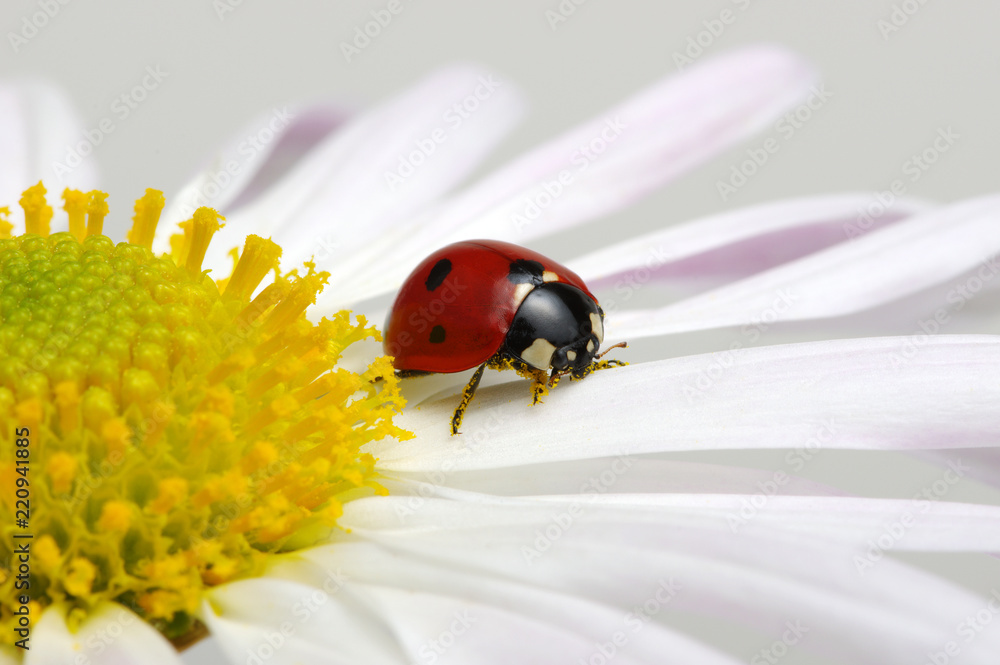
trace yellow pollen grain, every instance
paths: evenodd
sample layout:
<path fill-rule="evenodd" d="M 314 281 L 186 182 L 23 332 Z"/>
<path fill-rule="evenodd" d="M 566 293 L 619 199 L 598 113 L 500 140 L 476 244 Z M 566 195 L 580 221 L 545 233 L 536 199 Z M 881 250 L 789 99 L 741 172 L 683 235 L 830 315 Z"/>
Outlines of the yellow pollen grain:
<path fill-rule="evenodd" d="M 75 381 L 62 381 L 55 386 L 55 400 L 59 413 L 60 430 L 65 435 L 73 432 L 79 425 L 79 411 L 80 397 Z"/>
<path fill-rule="evenodd" d="M 131 523 L 132 507 L 128 502 L 117 500 L 107 502 L 103 505 L 102 510 L 97 526 L 101 531 L 112 532 L 119 532 L 127 530 Z"/>
<path fill-rule="evenodd" d="M 169 512 L 183 500 L 187 496 L 188 488 L 188 484 L 185 479 L 178 477 L 161 479 L 158 484 L 158 494 L 154 501 L 150 504 L 150 508 L 153 512 L 161 515 Z"/>
<path fill-rule="evenodd" d="M 32 553 L 43 571 L 52 571 L 58 568 L 61 558 L 61 552 L 54 538 L 48 534 L 40 536 L 31 549 Z"/>
<path fill-rule="evenodd" d="M 63 578 L 63 586 L 69 595 L 80 597 L 88 595 L 91 592 L 92 586 L 97 574 L 97 568 L 89 559 L 81 557 L 74 557 L 70 563 L 67 572 Z"/>
<path fill-rule="evenodd" d="M 78 463 L 75 457 L 65 452 L 60 451 L 52 454 L 47 461 L 45 469 L 53 492 L 57 494 L 65 494 L 69 492 L 76 477 Z"/>
<path fill-rule="evenodd" d="M 130 444 L 132 435 L 131 429 L 123 418 L 111 418 L 104 422 L 101 428 L 102 437 L 107 447 L 107 457 L 114 463 L 118 463 L 124 455 Z"/>
<path fill-rule="evenodd" d="M 245 456 L 241 462 L 241 469 L 246 474 L 251 474 L 277 461 L 278 457 L 278 451 L 272 444 L 266 441 L 260 441 L 255 443 L 250 452 Z"/>

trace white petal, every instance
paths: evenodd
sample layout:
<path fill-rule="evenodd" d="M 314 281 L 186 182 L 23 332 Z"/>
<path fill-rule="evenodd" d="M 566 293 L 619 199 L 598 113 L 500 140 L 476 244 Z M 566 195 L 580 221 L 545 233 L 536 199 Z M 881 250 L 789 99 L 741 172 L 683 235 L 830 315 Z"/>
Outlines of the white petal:
<path fill-rule="evenodd" d="M 1000 196 L 990 196 L 936 209 L 814 254 L 707 293 L 655 310 L 620 311 L 606 323 L 606 337 L 612 340 L 631 339 L 652 335 L 752 324 L 765 320 L 769 323 L 840 316 L 876 307 L 941 283 L 980 266 L 986 282 L 998 273 L 994 256 L 1000 249 Z"/>
<path fill-rule="evenodd" d="M 744 275 L 753 273 L 849 239 L 844 229 L 857 224 L 858 215 L 871 201 L 871 196 L 853 193 L 770 202 L 710 216 L 660 230 L 624 241 L 566 263 L 581 276 L 592 289 L 611 284 L 638 269 L 652 270 L 654 276 L 697 277 L 709 274 Z M 928 208 L 928 204 L 906 199 L 897 199 L 868 230 L 891 224 Z"/>
<path fill-rule="evenodd" d="M 457 490 L 472 491 L 501 496 L 525 496 L 615 491 L 619 493 L 684 493 L 707 494 L 723 493 L 752 494 L 759 491 L 761 484 L 773 480 L 773 471 L 709 464 L 662 460 L 622 455 L 614 458 L 584 459 L 511 467 L 458 471 L 454 470 L 411 473 L 394 471 L 385 483 L 391 494 L 405 493 L 423 496 L 433 494 L 442 486 Z M 831 487 L 796 477 L 788 477 L 781 493 L 799 495 L 836 495 L 844 493 Z M 382 473 L 389 473 L 379 464 Z"/>
<path fill-rule="evenodd" d="M 387 470 L 422 471 L 479 469 L 575 459 L 681 450 L 793 448 L 814 445 L 832 448 L 898 450 L 996 446 L 1000 440 L 1000 420 L 995 416 L 1000 390 L 993 374 L 1000 361 L 1000 340 L 992 336 L 932 336 L 916 348 L 910 338 L 875 338 L 765 347 L 678 358 L 597 372 L 582 382 L 558 385 L 539 406 L 530 407 L 525 381 L 479 391 L 465 417 L 461 436 L 447 436 L 456 396 L 403 413 L 395 422 L 418 436 L 402 443 L 388 440 L 367 447 Z"/>
<path fill-rule="evenodd" d="M 324 591 L 296 582 L 265 577 L 226 584 L 213 590 L 200 615 L 232 663 L 245 662 L 254 655 L 269 663 L 370 663 L 374 665 L 404 662 L 402 648 L 377 611 L 373 609 L 365 591 L 339 582 Z"/>
<path fill-rule="evenodd" d="M 681 521 L 696 520 L 705 525 L 713 524 L 721 530 L 762 535 L 800 536 L 809 540 L 819 538 L 851 544 L 876 542 L 883 537 L 890 537 L 883 550 L 911 551 L 1000 552 L 1000 507 L 980 504 L 932 501 L 921 495 L 909 500 L 823 495 L 793 496 L 799 489 L 820 490 L 782 471 L 763 473 L 750 495 L 741 493 L 733 486 L 716 493 L 700 489 L 684 493 L 664 491 L 645 493 L 635 490 L 637 485 L 651 485 L 653 479 L 642 477 L 654 460 L 621 458 L 594 460 L 591 478 L 571 489 L 575 493 L 562 495 L 549 493 L 539 496 L 512 493 L 509 487 L 501 487 L 501 495 L 454 488 L 453 473 L 428 474 L 430 481 L 390 480 L 385 483 L 392 496 L 407 497 L 410 508 L 416 510 L 428 497 L 503 505 L 521 505 L 525 499 L 584 509 L 608 507 L 655 511 L 662 518 L 672 515 Z M 961 458 L 951 460 L 951 467 L 963 475 L 969 471 Z M 723 468 L 716 486 L 734 476 L 734 472 Z M 558 474 L 558 467 L 574 465 L 564 463 L 539 466 Z M 562 479 L 554 478 L 541 487 L 546 491 Z M 511 472 L 530 473 L 533 467 L 518 467 Z M 464 472 L 459 478 L 476 477 L 476 472 Z M 946 482 L 949 488 L 962 477 L 954 474 L 955 482 Z M 522 485 L 514 480 L 513 488 Z"/>
<path fill-rule="evenodd" d="M 881 538 L 887 544 L 881 551 L 1000 552 L 1000 506 L 944 502 L 931 502 L 925 499 L 904 500 L 851 497 L 808 497 L 769 495 L 762 490 L 752 495 L 726 494 L 592 494 L 584 496 L 551 496 L 538 499 L 568 506 L 577 503 L 588 508 L 606 506 L 648 509 L 662 515 L 674 515 L 679 521 L 693 519 L 705 523 L 714 522 L 719 528 L 739 532 L 752 532 L 766 537 L 779 533 L 809 540 L 818 538 L 852 544 L 876 542 Z M 784 487 L 771 480 L 774 491 L 784 491 Z"/>
<path fill-rule="evenodd" d="M 97 665 L 125 665 L 130 663 L 182 665 L 182 661 L 171 644 L 141 618 L 122 605 L 105 603 L 83 622 L 77 633 L 71 635 L 65 623 L 65 607 L 49 606 L 32 629 L 31 648 L 26 654 L 25 665 L 64 665 L 81 662 Z M 87 660 L 77 660 L 81 656 Z"/>
<path fill-rule="evenodd" d="M 535 585 L 625 608 L 643 604 L 664 580 L 675 581 L 680 590 L 670 601 L 669 610 L 710 615 L 723 627 L 729 621 L 779 636 L 787 621 L 799 621 L 810 630 L 801 647 L 854 661 L 862 655 L 876 662 L 906 663 L 953 637 L 954 623 L 987 605 L 985 600 L 947 583 L 885 558 L 861 576 L 852 558 L 859 550 L 829 540 L 770 533 L 763 537 L 748 532 L 736 534 L 717 522 L 671 516 L 660 511 L 585 506 L 571 512 L 564 506 L 543 506 L 525 501 L 496 505 L 487 497 L 475 504 L 428 499 L 414 511 L 404 497 L 356 501 L 347 505 L 342 523 L 356 537 L 380 544 L 387 555 L 366 550 L 364 560 L 343 568 L 358 576 L 367 564 L 370 577 L 418 577 L 406 570 L 406 559 L 435 562 L 436 566 Z M 987 664 L 999 642 L 996 634 L 982 634 L 970 657 Z M 323 549 L 326 566 L 343 560 L 344 542 Z M 654 619 L 670 621 L 662 612 Z M 436 588 L 448 583 L 439 579 Z"/>
<path fill-rule="evenodd" d="M 757 132 L 806 95 L 815 78 L 814 70 L 796 56 L 780 48 L 755 46 L 715 58 L 655 84 L 617 106 L 523 156 L 440 207 L 415 220 L 405 242 L 375 261 L 368 255 L 351 263 L 352 282 L 344 282 L 347 292 L 360 301 L 396 287 L 420 259 L 432 249 L 461 238 L 484 237 L 523 242 L 618 210 L 728 147 Z M 521 223 L 526 207 L 539 198 L 551 200 L 529 224 Z M 582 156 L 581 148 L 607 137 L 607 149 L 594 160 Z M 553 197 L 553 187 L 562 189 Z"/>
<path fill-rule="evenodd" d="M 348 578 L 350 588 L 366 588 L 379 616 L 389 624 L 408 652 L 409 662 L 426 662 L 430 654 L 450 663 L 558 662 L 588 657 L 595 651 L 595 642 L 610 642 L 617 631 L 623 634 L 615 662 L 663 663 L 667 662 L 732 663 L 730 659 L 700 645 L 682 635 L 655 624 L 627 624 L 620 608 L 607 606 L 575 596 L 411 558 L 387 558 L 385 550 L 365 542 L 348 542 L 303 552 L 270 573 L 301 581 L 321 590 L 331 577 Z"/>
<path fill-rule="evenodd" d="M 522 112 L 521 95 L 512 84 L 474 66 L 456 66 L 440 71 L 369 112 L 355 118 L 321 144 L 257 202 L 234 212 L 213 246 L 218 248 L 213 258 L 225 266 L 224 254 L 250 232 L 272 237 L 284 247 L 283 263 L 290 266 L 315 253 L 319 268 L 332 271 L 336 280 L 345 258 L 357 256 L 359 247 L 370 247 L 372 239 L 384 238 L 389 229 L 455 186 L 471 172 L 516 123 Z M 408 161 L 421 164 L 399 177 L 400 164 Z M 470 108 L 477 107 L 464 118 L 454 108 Z"/>
<path fill-rule="evenodd" d="M 61 207 L 56 200 L 65 186 L 89 191 L 96 185 L 97 169 L 92 155 L 83 157 L 79 164 L 66 158 L 72 150 L 76 155 L 75 146 L 85 140 L 83 123 L 68 97 L 61 89 L 41 80 L 23 80 L 0 83 L 0 198 L 0 206 L 9 206 L 15 234 L 24 232 L 23 215 L 17 214 L 19 200 L 24 189 L 43 179 L 49 192 L 50 203 L 55 208 Z"/>
<path fill-rule="evenodd" d="M 167 204 L 161 216 L 154 251 L 169 251 L 169 236 L 178 231 L 177 223 L 189 219 L 197 207 L 208 206 L 226 214 L 233 208 L 252 201 L 268 183 L 284 173 L 300 158 L 346 121 L 347 111 L 331 105 L 314 105 L 300 108 L 277 107 L 263 112 L 247 123 L 213 154 L 206 165 L 175 194 L 167 197 Z"/>

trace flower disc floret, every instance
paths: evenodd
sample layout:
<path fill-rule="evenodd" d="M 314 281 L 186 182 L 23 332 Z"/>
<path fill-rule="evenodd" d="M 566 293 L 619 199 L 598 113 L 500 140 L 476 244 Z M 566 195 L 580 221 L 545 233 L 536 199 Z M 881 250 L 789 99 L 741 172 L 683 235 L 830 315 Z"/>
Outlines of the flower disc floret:
<path fill-rule="evenodd" d="M 152 189 L 138 203 L 129 242 L 116 243 L 100 233 L 107 210 L 104 193 L 64 192 L 70 232 L 49 234 L 51 211 L 40 183 L 22 197 L 28 233 L 11 238 L 4 214 L 0 217 L 0 346 L 0 629 L 10 642 L 17 604 L 15 536 L 30 533 L 34 547 L 29 591 L 35 610 L 62 603 L 72 625 L 105 600 L 126 604 L 174 640 L 196 630 L 195 616 L 207 587 L 260 573 L 269 556 L 313 544 L 334 528 L 344 501 L 385 490 L 376 482 L 375 459 L 359 451 L 362 444 L 388 436 L 406 437 L 391 421 L 402 405 L 389 360 L 381 357 L 358 374 L 335 366 L 345 348 L 379 332 L 345 311 L 315 323 L 304 315 L 327 279 L 308 264 L 304 272 L 278 273 L 279 247 L 269 240 L 250 235 L 231 275 L 217 281 L 200 264 L 222 217 L 208 208 L 199 209 L 173 243 L 174 253 L 157 257 L 150 249 L 163 197 Z M 30 489 L 30 520 L 18 527 L 15 488 L 20 476 Z M 16 439 L 27 438 L 27 463 L 18 464 Z M 260 282 L 273 271 L 275 280 L 261 290 Z"/>

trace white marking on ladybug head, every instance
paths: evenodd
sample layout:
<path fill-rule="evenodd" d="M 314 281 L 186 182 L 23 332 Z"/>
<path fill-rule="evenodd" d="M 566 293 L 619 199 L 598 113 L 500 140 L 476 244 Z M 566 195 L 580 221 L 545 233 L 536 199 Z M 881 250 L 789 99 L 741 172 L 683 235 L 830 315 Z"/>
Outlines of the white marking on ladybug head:
<path fill-rule="evenodd" d="M 600 315 L 591 312 L 590 317 L 592 328 L 592 332 L 597 338 L 599 344 L 603 343 L 604 332 L 602 319 Z"/>
<path fill-rule="evenodd" d="M 587 346 L 587 351 L 592 354 L 595 350 L 595 346 L 593 341 L 592 339 L 588 341 Z"/>
<path fill-rule="evenodd" d="M 514 307 L 515 309 L 519 307 L 530 292 L 534 289 L 534 285 L 530 283 L 520 283 L 515 286 L 514 297 Z"/>
<path fill-rule="evenodd" d="M 559 277 L 556 273 L 549 271 L 544 271 L 542 277 L 544 282 L 555 282 L 559 281 Z"/>
<path fill-rule="evenodd" d="M 530 365 L 538 369 L 547 370 L 551 365 L 552 356 L 556 349 L 551 343 L 544 339 L 536 338 L 530 346 L 520 353 L 520 358 Z"/>
<path fill-rule="evenodd" d="M 567 360 L 571 362 L 573 362 L 576 360 L 577 354 L 576 352 L 572 350 L 568 350 L 566 353 Z"/>

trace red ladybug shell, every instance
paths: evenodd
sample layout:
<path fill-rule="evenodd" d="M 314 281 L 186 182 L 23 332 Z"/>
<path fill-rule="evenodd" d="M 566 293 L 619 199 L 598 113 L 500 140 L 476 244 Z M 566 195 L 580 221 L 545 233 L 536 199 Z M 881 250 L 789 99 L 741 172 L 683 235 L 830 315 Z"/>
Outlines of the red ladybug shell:
<path fill-rule="evenodd" d="M 403 284 L 387 316 L 383 345 L 386 353 L 393 356 L 395 369 L 448 373 L 463 371 L 481 365 L 499 351 L 521 301 L 533 287 L 527 284 L 517 284 L 508 277 L 519 262 L 538 262 L 545 271 L 545 281 L 558 281 L 577 287 L 597 302 L 580 277 L 562 265 L 538 253 L 513 244 L 492 240 L 470 240 L 452 244 L 433 253 L 420 263 Z"/>

